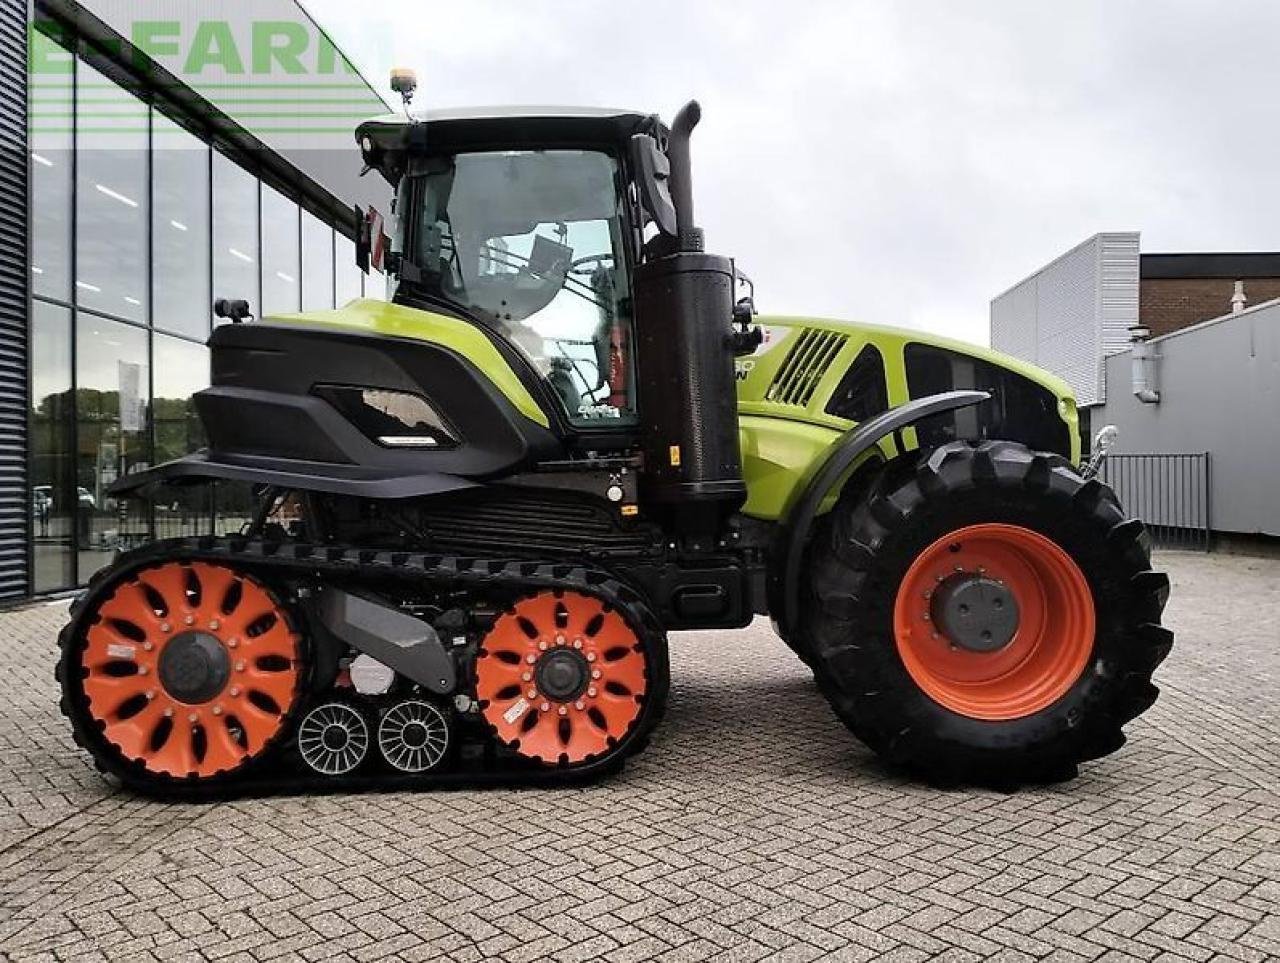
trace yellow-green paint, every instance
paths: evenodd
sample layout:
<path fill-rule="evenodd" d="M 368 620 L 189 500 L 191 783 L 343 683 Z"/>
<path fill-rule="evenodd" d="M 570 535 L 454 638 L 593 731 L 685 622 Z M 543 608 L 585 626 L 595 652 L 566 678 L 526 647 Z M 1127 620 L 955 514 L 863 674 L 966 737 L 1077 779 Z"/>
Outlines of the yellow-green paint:
<path fill-rule="evenodd" d="M 337 310 L 271 316 L 270 321 L 334 327 L 370 334 L 431 342 L 447 348 L 466 358 L 482 372 L 522 415 L 545 428 L 551 427 L 548 417 L 488 337 L 473 324 L 462 320 L 423 310 L 371 299 L 358 299 Z"/>
<path fill-rule="evenodd" d="M 963 353 L 1009 369 L 1045 387 L 1058 398 L 1059 412 L 1070 432 L 1072 461 L 1079 462 L 1080 450 L 1077 409 L 1071 389 L 1064 381 L 1028 363 L 979 346 L 915 331 L 821 319 L 786 317 L 762 317 L 758 320 L 769 336 L 761 351 L 737 362 L 737 379 L 744 472 L 749 491 L 744 513 L 767 520 L 779 519 L 826 449 L 854 425 L 851 421 L 827 414 L 824 409 L 849 366 L 868 343 L 873 344 L 882 355 L 890 407 L 909 401 L 903 350 L 908 343 L 922 343 Z M 787 404 L 767 398 L 768 390 L 782 366 L 796 337 L 806 328 L 841 334 L 846 339 L 805 405 Z M 907 451 L 918 447 L 914 429 L 908 428 L 902 434 Z M 884 458 L 895 455 L 890 441 L 882 444 Z"/>
<path fill-rule="evenodd" d="M 748 496 L 743 508 L 744 514 L 757 518 L 771 520 L 783 517 L 794 498 L 824 461 L 823 454 L 841 437 L 842 431 L 801 421 L 743 414 L 740 418 L 740 437 L 744 476 L 748 481 Z M 819 509 L 820 513 L 829 510 L 844 482 L 840 479 Z M 892 457 L 892 450 L 872 449 L 865 457 Z M 848 469 L 849 475 L 863 463 L 861 459 Z"/>
<path fill-rule="evenodd" d="M 840 437 L 840 431 L 799 421 L 742 414 L 740 418 L 740 436 L 744 476 L 748 481 L 748 497 L 743 509 L 744 513 L 757 518 L 772 519 L 780 517 L 799 481 L 822 453 Z"/>

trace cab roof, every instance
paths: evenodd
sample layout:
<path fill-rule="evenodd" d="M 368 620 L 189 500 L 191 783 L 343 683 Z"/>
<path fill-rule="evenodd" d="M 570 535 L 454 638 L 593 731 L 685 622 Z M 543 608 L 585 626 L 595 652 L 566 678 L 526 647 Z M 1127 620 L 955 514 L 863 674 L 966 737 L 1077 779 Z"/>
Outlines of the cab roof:
<path fill-rule="evenodd" d="M 665 138 L 666 129 L 656 115 L 621 109 L 571 106 L 507 105 L 432 110 L 412 115 L 391 114 L 367 120 L 357 128 L 356 137 L 366 155 L 378 156 L 407 149 L 411 139 L 420 140 L 427 149 L 445 151 L 537 147 L 608 145 L 624 143 L 635 133 L 655 133 Z M 371 152 L 365 146 L 366 137 L 374 148 Z"/>

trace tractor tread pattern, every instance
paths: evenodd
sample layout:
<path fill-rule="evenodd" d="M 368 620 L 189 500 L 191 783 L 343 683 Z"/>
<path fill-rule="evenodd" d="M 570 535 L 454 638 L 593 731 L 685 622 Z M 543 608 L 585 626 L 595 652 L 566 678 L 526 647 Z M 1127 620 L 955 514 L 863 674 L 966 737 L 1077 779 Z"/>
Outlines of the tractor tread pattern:
<path fill-rule="evenodd" d="M 1004 441 L 951 442 L 887 470 L 866 498 L 838 502 L 809 557 L 809 598 L 801 622 L 801 642 L 822 692 L 851 732 L 890 762 L 938 785 L 977 784 L 1006 788 L 1071 778 L 1080 762 L 1111 753 L 1124 744 L 1123 725 L 1151 706 L 1158 694 L 1150 675 L 1169 653 L 1173 636 L 1159 621 L 1168 593 L 1168 577 L 1151 570 L 1149 547 L 1141 522 L 1126 518 L 1112 490 L 1095 479 L 1083 480 L 1068 460 Z M 989 723 L 957 716 L 922 694 L 903 668 L 892 633 L 892 611 L 912 532 L 922 528 L 938 533 L 982 520 L 1008 520 L 1070 541 L 1092 587 L 1099 610 L 1097 641 L 1089 669 L 1069 694 L 1049 709 L 1013 723 Z M 980 512 L 1012 504 L 1006 517 L 982 518 Z"/>

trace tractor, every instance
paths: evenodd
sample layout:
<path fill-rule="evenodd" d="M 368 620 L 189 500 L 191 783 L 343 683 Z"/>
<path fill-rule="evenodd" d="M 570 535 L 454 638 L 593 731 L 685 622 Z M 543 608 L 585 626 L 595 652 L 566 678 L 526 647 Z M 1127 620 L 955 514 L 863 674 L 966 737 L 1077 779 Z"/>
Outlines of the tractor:
<path fill-rule="evenodd" d="M 98 768 L 138 791 L 170 795 L 563 782 L 615 771 L 649 742 L 669 697 L 669 632 L 743 628 L 762 615 L 805 664 L 839 720 L 895 769 L 935 784 L 1017 785 L 1060 780 L 1123 744 L 1122 727 L 1156 700 L 1151 677 L 1173 642 L 1161 619 L 1169 580 L 1151 568 L 1149 539 L 1083 457 L 1077 406 L 1065 382 L 1007 356 L 913 331 L 756 313 L 751 283 L 730 258 L 706 252 L 694 215 L 690 141 L 701 110 L 691 101 L 667 125 L 654 114 L 599 109 L 507 108 L 412 113 L 412 78 L 396 78 L 407 111 L 363 122 L 355 133 L 365 166 L 395 188 L 385 236 L 376 212 L 357 211 L 357 260 L 386 272 L 389 300 L 358 299 L 339 309 L 253 320 L 245 301 L 219 301 L 208 386 L 193 398 L 209 443 L 202 451 L 118 479 L 113 496 L 146 498 L 170 485 L 238 486 L 252 505 L 234 532 L 153 542 L 123 554 L 91 580 L 60 636 L 61 709 Z"/>

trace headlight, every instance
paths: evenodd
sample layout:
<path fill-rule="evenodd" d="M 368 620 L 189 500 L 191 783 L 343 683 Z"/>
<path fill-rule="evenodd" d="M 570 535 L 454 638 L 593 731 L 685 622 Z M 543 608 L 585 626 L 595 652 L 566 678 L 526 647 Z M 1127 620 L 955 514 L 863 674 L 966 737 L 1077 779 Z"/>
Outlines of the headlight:
<path fill-rule="evenodd" d="M 382 388 L 350 386 L 318 385 L 312 392 L 328 402 L 370 439 L 385 447 L 407 449 L 444 449 L 458 447 L 458 434 L 426 398 L 418 394 Z"/>

